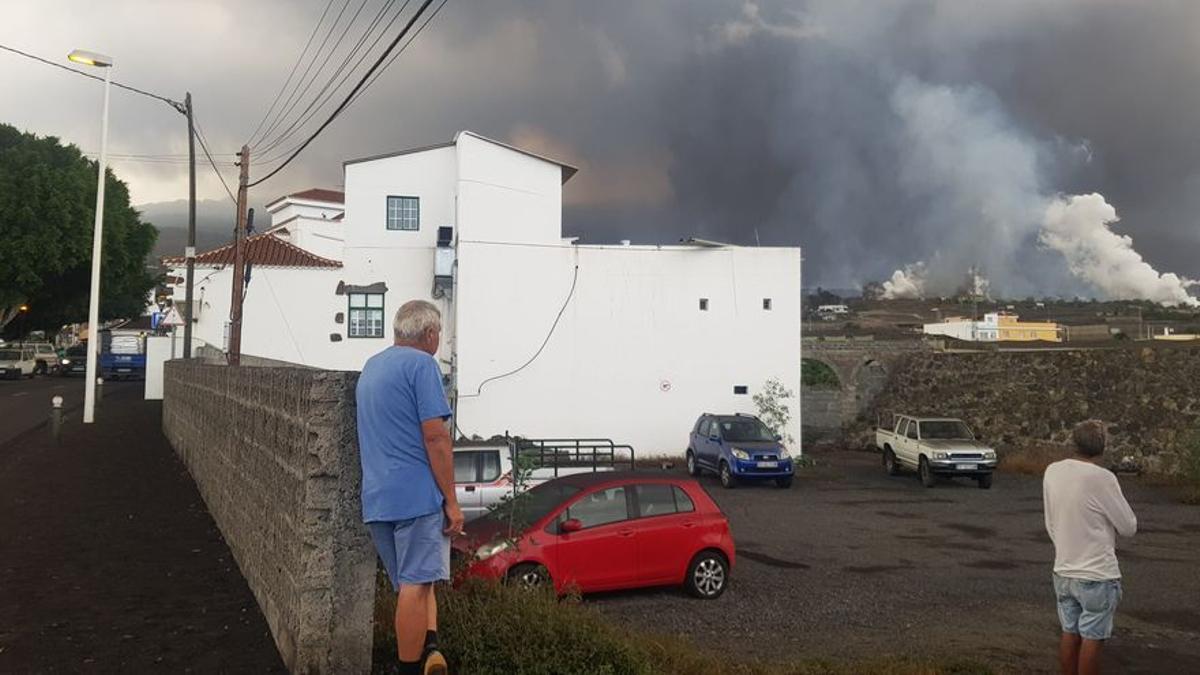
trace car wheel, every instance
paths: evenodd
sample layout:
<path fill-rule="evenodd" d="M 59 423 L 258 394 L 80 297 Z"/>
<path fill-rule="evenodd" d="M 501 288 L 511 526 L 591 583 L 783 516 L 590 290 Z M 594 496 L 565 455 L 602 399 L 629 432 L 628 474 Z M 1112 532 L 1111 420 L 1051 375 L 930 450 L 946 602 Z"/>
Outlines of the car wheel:
<path fill-rule="evenodd" d="M 936 479 L 929 465 L 927 458 L 921 456 L 919 463 L 919 474 L 921 482 L 926 488 L 934 487 Z"/>
<path fill-rule="evenodd" d="M 686 454 L 686 461 L 688 474 L 695 477 L 701 476 L 702 471 L 698 464 L 693 450 L 689 449 Z"/>
<path fill-rule="evenodd" d="M 510 583 L 522 588 L 531 589 L 539 589 L 548 586 L 551 580 L 548 571 L 544 566 L 533 563 L 522 563 L 510 569 L 507 576 Z"/>
<path fill-rule="evenodd" d="M 894 453 L 890 448 L 884 450 L 883 462 L 886 473 L 890 476 L 897 476 L 900 472 Z"/>
<path fill-rule="evenodd" d="M 721 485 L 727 489 L 733 489 L 736 485 L 736 479 L 733 475 L 730 467 L 728 463 L 724 461 L 721 461 L 719 473 Z"/>
<path fill-rule="evenodd" d="M 788 477 L 776 479 L 776 483 L 779 488 L 786 489 L 791 487 L 793 482 L 793 477 L 790 476 Z"/>
<path fill-rule="evenodd" d="M 728 583 L 729 575 L 728 563 L 721 553 L 709 550 L 700 553 L 694 557 L 688 568 L 685 586 L 689 594 L 702 599 L 715 599 L 723 593 Z"/>
<path fill-rule="evenodd" d="M 977 477 L 978 487 L 984 489 L 989 489 L 992 487 L 993 477 L 994 476 L 990 473 Z"/>

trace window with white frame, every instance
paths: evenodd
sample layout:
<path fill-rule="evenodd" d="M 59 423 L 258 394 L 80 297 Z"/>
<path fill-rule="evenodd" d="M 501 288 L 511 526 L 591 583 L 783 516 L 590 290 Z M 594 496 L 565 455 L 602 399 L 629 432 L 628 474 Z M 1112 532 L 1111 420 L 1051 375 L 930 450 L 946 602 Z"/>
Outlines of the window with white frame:
<path fill-rule="evenodd" d="M 376 338 L 384 336 L 384 293 L 349 293 L 348 323 L 348 337 L 355 338 Z"/>
<path fill-rule="evenodd" d="M 420 213 L 419 204 L 419 198 L 404 196 L 387 196 L 387 230 L 401 230 L 414 231 L 419 230 Z"/>

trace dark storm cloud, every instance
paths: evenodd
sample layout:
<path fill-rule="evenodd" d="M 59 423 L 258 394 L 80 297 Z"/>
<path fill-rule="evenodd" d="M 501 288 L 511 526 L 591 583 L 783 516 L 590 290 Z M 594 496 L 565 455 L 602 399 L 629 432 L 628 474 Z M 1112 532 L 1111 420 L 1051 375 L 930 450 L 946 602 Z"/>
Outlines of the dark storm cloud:
<path fill-rule="evenodd" d="M 1123 216 L 1117 228 L 1160 270 L 1200 277 L 1195 217 L 1200 205 L 1200 134 L 1192 120 L 1200 102 L 1200 51 L 1192 35 L 1200 17 L 1200 3 L 1042 2 L 718 2 L 711 0 L 610 3 L 506 0 L 472 3 L 453 0 L 429 30 L 296 164 L 255 191 L 255 204 L 308 185 L 338 186 L 343 159 L 443 141 L 462 128 L 531 145 L 583 165 L 566 191 L 565 229 L 590 241 L 632 240 L 664 243 L 695 235 L 741 243 L 798 244 L 806 247 L 806 284 L 845 285 L 885 277 L 906 264 L 925 259 L 945 279 L 960 277 L 969 263 L 982 265 L 1006 293 L 1084 292 L 1056 252 L 1042 250 L 1028 222 L 1044 197 L 1060 192 L 1102 192 Z M 231 2 L 160 4 L 117 2 L 119 21 L 80 6 L 72 23 L 40 3 L 27 3 L 17 15 L 28 22 L 18 37 L 0 29 L 0 40 L 58 53 L 82 40 L 121 54 L 124 78 L 165 90 L 192 88 L 211 144 L 228 153 L 248 138 L 325 5 L 321 2 Z M 0 102 L 0 115 L 41 133 L 57 133 L 94 151 L 94 120 L 76 120 L 52 92 L 38 91 L 53 77 L 40 71 L 25 78 L 22 102 Z M 124 101 L 114 112 L 113 144 L 127 152 L 181 152 L 176 119 L 142 102 Z M 170 201 L 183 195 L 180 168 L 119 165 L 142 201 Z M 947 116 L 971 138 L 939 134 L 938 117 Z M 206 177 L 203 196 L 224 199 L 220 186 Z M 5 60 L 3 73 L 28 69 Z M 182 59 L 161 58 L 172 47 Z"/>

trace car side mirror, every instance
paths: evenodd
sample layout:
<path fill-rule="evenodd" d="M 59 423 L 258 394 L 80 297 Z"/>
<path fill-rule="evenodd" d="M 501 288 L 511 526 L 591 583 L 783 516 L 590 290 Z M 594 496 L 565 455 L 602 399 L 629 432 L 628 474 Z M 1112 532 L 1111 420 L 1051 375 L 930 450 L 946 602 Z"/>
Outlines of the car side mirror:
<path fill-rule="evenodd" d="M 719 443 L 721 442 L 721 438 L 720 435 L 711 435 L 709 440 Z"/>
<path fill-rule="evenodd" d="M 777 442 L 782 442 L 783 439 L 781 434 L 775 434 L 773 439 Z"/>
<path fill-rule="evenodd" d="M 567 534 L 580 531 L 583 527 L 582 523 L 580 520 L 572 518 L 565 521 L 560 525 L 560 533 Z"/>

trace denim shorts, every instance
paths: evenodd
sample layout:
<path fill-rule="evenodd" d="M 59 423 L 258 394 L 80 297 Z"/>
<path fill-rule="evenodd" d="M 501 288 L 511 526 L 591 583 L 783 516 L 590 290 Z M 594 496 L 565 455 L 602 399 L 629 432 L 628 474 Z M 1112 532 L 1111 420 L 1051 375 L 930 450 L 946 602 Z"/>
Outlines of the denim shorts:
<path fill-rule="evenodd" d="M 441 510 L 431 514 L 401 521 L 383 521 L 367 523 L 376 547 L 394 589 L 403 584 L 426 584 L 449 579 L 450 557 L 450 539 L 444 532 L 445 516 Z"/>
<path fill-rule="evenodd" d="M 1120 579 L 1103 580 L 1098 581 L 1064 577 L 1054 573 L 1053 582 L 1057 603 L 1057 609 L 1063 632 L 1080 635 L 1083 639 L 1094 640 L 1106 640 L 1111 637 L 1115 611 L 1122 596 L 1122 588 Z"/>

